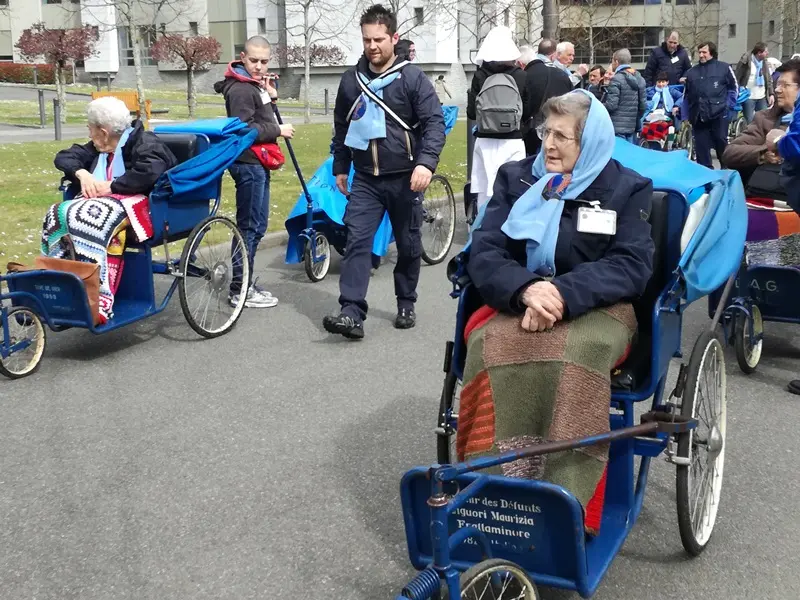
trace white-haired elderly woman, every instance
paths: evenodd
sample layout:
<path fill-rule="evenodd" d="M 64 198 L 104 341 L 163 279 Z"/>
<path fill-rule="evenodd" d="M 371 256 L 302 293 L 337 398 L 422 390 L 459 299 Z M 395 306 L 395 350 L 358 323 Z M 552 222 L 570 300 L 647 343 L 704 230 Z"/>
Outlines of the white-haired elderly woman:
<path fill-rule="evenodd" d="M 153 189 L 159 177 L 178 162 L 173 154 L 155 134 L 145 131 L 141 121 L 131 121 L 130 112 L 120 99 L 105 96 L 89 103 L 87 113 L 90 142 L 60 151 L 55 157 L 54 164 L 72 184 L 80 187 L 80 194 L 74 199 L 52 205 L 44 218 L 41 250 L 44 255 L 57 258 L 67 258 L 100 264 L 100 308 L 97 323 L 105 322 L 113 316 L 112 308 L 122 272 L 125 244 L 130 229 L 140 242 L 153 234 L 147 206 L 147 196 Z"/>
<path fill-rule="evenodd" d="M 546 121 L 536 129 L 543 142 L 539 155 L 505 165 L 499 169 L 492 196 L 474 229 L 467 256 L 467 272 L 485 304 L 466 324 L 467 351 L 460 405 L 457 447 L 460 459 L 507 450 L 546 440 L 564 440 L 609 430 L 610 370 L 625 357 L 638 324 L 630 301 L 643 294 L 652 273 L 654 248 L 648 220 L 651 207 L 652 183 L 611 158 L 615 142 L 614 128 L 606 109 L 589 91 L 577 90 L 548 100 L 543 108 Z M 506 464 L 503 473 L 512 476 L 540 477 L 568 488 L 586 507 L 603 485 L 608 447 L 595 447 Z M 596 511 L 586 510 L 586 529 L 595 530 L 600 526 Z"/>
<path fill-rule="evenodd" d="M 124 195 L 149 194 L 161 174 L 176 164 L 176 158 L 161 140 L 153 133 L 145 131 L 140 120 L 132 121 L 129 110 L 123 101 L 113 97 L 103 97 L 88 103 L 87 115 L 90 142 L 82 145 L 77 144 L 56 154 L 54 164 L 72 184 L 79 185 L 84 197 L 91 198 L 114 194 Z"/>

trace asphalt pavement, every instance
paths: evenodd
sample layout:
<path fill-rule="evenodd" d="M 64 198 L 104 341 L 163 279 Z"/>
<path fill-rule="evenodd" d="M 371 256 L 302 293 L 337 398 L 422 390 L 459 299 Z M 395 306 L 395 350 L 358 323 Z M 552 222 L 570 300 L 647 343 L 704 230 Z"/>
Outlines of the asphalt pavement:
<path fill-rule="evenodd" d="M 2 599 L 87 600 L 319 599 L 390 600 L 414 574 L 406 555 L 398 486 L 405 469 L 435 460 L 433 429 L 442 380 L 441 363 L 445 342 L 453 333 L 456 303 L 449 298 L 444 265 L 422 268 L 417 328 L 407 331 L 393 330 L 392 255 L 371 282 L 365 340 L 356 343 L 328 336 L 320 326 L 323 315 L 337 308 L 338 257 L 326 281 L 309 283 L 300 265 L 284 265 L 282 247 L 260 251 L 256 275 L 281 301 L 275 309 L 247 310 L 234 330 L 217 340 L 200 340 L 183 320 L 176 297 L 164 314 L 98 338 L 82 330 L 51 334 L 40 372 L 19 382 L 0 380 L 0 591 Z M 763 362 L 754 376 L 744 376 L 728 354 L 728 440 L 721 508 L 712 542 L 700 558 L 691 559 L 682 551 L 675 514 L 675 468 L 661 460 L 654 461 L 642 516 L 595 596 L 598 600 L 659 600 L 675 598 L 787 600 L 800 598 L 800 527 L 796 432 L 800 416 L 800 399 L 784 391 L 785 383 L 797 373 L 800 346 L 796 327 L 767 324 Z M 702 301 L 687 311 L 683 335 L 686 352 L 708 321 Z M 542 589 L 545 600 L 578 598 L 572 594 Z"/>

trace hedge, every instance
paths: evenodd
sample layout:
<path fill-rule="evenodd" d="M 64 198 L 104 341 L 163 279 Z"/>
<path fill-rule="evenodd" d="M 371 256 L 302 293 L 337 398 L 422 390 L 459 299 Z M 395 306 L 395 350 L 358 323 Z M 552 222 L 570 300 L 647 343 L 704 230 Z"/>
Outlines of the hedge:
<path fill-rule="evenodd" d="M 25 64 L 6 62 L 0 62 L 0 82 L 9 83 L 32 84 L 34 83 L 33 67 L 36 66 L 38 71 L 38 84 L 54 84 L 54 66 L 49 64 Z M 72 83 L 72 69 L 70 67 L 65 70 L 65 80 L 67 84 Z"/>

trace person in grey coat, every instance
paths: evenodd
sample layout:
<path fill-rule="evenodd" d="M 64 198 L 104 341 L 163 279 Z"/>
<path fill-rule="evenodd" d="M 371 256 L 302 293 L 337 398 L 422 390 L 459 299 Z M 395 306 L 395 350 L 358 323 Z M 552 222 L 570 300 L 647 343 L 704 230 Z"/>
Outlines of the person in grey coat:
<path fill-rule="evenodd" d="M 631 67 L 631 52 L 627 49 L 621 49 L 614 53 L 611 67 L 615 73 L 608 86 L 606 95 L 603 103 L 611 117 L 616 135 L 634 144 L 636 134 L 641 128 L 641 121 L 646 110 L 647 100 L 646 85 L 644 79 L 636 70 Z"/>

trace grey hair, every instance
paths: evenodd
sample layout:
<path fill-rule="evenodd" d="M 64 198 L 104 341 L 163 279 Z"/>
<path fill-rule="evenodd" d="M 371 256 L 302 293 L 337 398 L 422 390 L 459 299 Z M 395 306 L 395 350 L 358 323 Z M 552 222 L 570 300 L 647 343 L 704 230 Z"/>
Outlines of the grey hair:
<path fill-rule="evenodd" d="M 95 126 L 107 129 L 116 134 L 121 134 L 130 126 L 132 121 L 130 111 L 123 101 L 117 98 L 108 96 L 95 99 L 88 104 L 87 111 L 87 119 L 89 124 Z"/>
<path fill-rule="evenodd" d="M 560 54 L 566 51 L 570 47 L 574 48 L 574 44 L 568 41 L 563 41 L 559 43 L 558 43 L 556 47 L 556 52 Z"/>
<path fill-rule="evenodd" d="M 524 45 L 519 48 L 521 54 L 519 60 L 522 63 L 526 65 L 533 61 L 536 57 L 537 53 L 534 48 L 529 45 Z"/>
<path fill-rule="evenodd" d="M 575 120 L 575 133 L 576 141 L 580 142 L 583 130 L 587 120 L 591 105 L 591 98 L 586 94 L 582 92 L 573 92 L 558 96 L 552 97 L 546 101 L 542 108 L 543 116 L 547 119 L 552 115 L 570 117 Z"/>
<path fill-rule="evenodd" d="M 618 50 L 614 53 L 613 58 L 615 60 L 620 64 L 630 64 L 632 60 L 631 52 L 626 48 Z"/>

